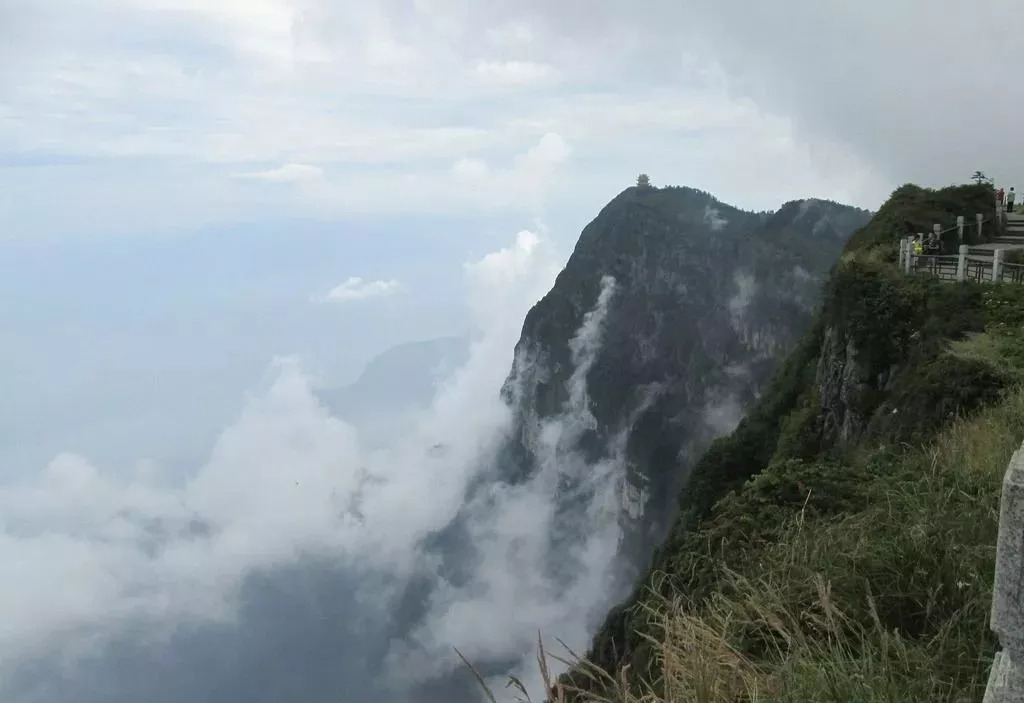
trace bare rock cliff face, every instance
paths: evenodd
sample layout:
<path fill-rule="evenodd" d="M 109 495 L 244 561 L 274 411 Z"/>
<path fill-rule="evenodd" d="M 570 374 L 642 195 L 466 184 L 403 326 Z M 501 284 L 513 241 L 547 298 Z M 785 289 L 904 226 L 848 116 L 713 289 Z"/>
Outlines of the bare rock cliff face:
<path fill-rule="evenodd" d="M 565 412 L 581 385 L 585 386 L 587 421 L 565 449 L 581 452 L 588 464 L 622 461 L 621 518 L 626 533 L 622 548 L 640 566 L 665 534 L 690 462 L 715 437 L 731 432 L 774 368 L 809 325 L 820 299 L 823 279 L 851 233 L 867 221 L 869 212 L 820 200 L 792 201 L 773 213 L 749 213 L 722 203 L 694 188 L 629 188 L 608 204 L 584 230 L 573 253 L 551 291 L 528 313 L 517 349 L 517 362 L 502 390 L 517 419 L 507 450 L 502 480 L 516 482 L 537 472 L 544 421 Z M 582 370 L 575 345 L 588 316 L 600 308 L 601 336 Z M 853 373 L 855 364 L 843 363 L 841 373 Z"/>
<path fill-rule="evenodd" d="M 866 420 L 861 410 L 863 399 L 870 375 L 859 357 L 855 342 L 835 326 L 830 326 L 825 330 L 816 377 L 822 421 L 822 437 L 829 445 L 844 445 L 862 434 Z"/>

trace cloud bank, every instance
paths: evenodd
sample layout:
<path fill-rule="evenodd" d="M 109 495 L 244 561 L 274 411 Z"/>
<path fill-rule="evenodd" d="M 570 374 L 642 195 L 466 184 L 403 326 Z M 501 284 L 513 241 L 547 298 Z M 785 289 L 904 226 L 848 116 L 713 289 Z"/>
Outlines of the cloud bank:
<path fill-rule="evenodd" d="M 293 183 L 322 178 L 324 174 L 323 168 L 302 164 L 289 163 L 277 168 L 239 174 L 239 178 L 275 183 Z"/>
<path fill-rule="evenodd" d="M 1022 57 L 1016 43 L 992 39 L 990 29 L 1012 15 L 1009 0 L 983 2 L 936 25 L 929 4 L 914 0 L 897 14 L 791 0 L 748 12 L 734 3 L 651 1 L 640 14 L 625 0 L 578 3 L 434 0 L 339 3 L 326 0 L 217 0 L 175 3 L 134 0 L 13 0 L 0 18 L 0 211 L 19 224 L 1 233 L 4 237 L 135 232 L 271 216 L 330 217 L 349 215 L 488 213 L 533 216 L 537 207 L 589 212 L 643 171 L 657 182 L 699 186 L 747 208 L 764 209 L 801 194 L 875 206 L 898 179 L 928 168 L 926 182 L 944 183 L 978 167 L 1009 173 L 1014 169 L 1002 137 L 1015 138 L 1004 115 L 1014 115 L 1021 96 L 1011 83 L 978 80 Z M 547 151 L 539 161 L 529 156 L 541 141 L 557 137 L 571 152 Z M 925 26 L 934 36 L 921 43 L 904 41 Z M 46 208 L 56 190 L 64 207 Z"/>
<path fill-rule="evenodd" d="M 399 281 L 392 279 L 367 281 L 360 277 L 350 277 L 345 281 L 331 289 L 323 296 L 322 300 L 343 303 L 363 300 L 391 295 L 397 292 L 400 288 Z"/>
<path fill-rule="evenodd" d="M 608 584 L 618 538 L 617 511 L 622 451 L 598 466 L 587 466 L 572 450 L 576 437 L 593 423 L 586 399 L 585 375 L 602 342 L 602 319 L 614 299 L 615 281 L 608 279 L 572 343 L 575 372 L 568 405 L 537 435 L 538 472 L 517 486 L 490 480 L 511 416 L 499 396 L 525 312 L 552 285 L 559 259 L 539 235 L 523 231 L 510 246 L 465 265 L 467 295 L 478 327 L 468 362 L 440 388 L 430 412 L 408 433 L 382 448 L 367 449 L 356 432 L 316 401 L 308 372 L 294 359 L 279 358 L 234 423 L 223 431 L 208 460 L 184 482 L 169 483 L 156 466 L 142 465 L 134 475 L 114 475 L 73 454 L 60 455 L 34 479 L 0 486 L 0 560 L 19 575 L 0 586 L 0 697 L 12 703 L 58 700 L 95 701 L 270 701 L 298 695 L 304 701 L 475 700 L 477 695 L 450 648 L 454 645 L 494 674 L 520 669 L 539 629 L 580 646 L 611 595 Z"/>

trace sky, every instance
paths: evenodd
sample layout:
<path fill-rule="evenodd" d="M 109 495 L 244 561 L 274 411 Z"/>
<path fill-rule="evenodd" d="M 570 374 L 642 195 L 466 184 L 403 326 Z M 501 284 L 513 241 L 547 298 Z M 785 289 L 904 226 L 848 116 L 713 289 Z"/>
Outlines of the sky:
<path fill-rule="evenodd" d="M 177 464 L 193 445 L 205 450 L 274 354 L 301 354 L 329 386 L 353 379 L 372 356 L 403 341 L 464 333 L 460 264 L 505 245 L 520 228 L 544 233 L 567 257 L 581 228 L 642 170 L 657 184 L 695 185 L 743 208 L 770 209 L 789 199 L 820 196 L 874 209 L 895 186 L 908 181 L 939 186 L 964 180 L 977 169 L 1012 184 L 1022 132 L 1015 122 L 1024 84 L 1011 78 L 1024 49 L 1003 26 L 1012 20 L 1013 0 L 935 5 L 917 0 L 880 4 L 788 0 L 778 3 L 627 1 L 394 0 L 1 0 L 0 5 L 0 274 L 0 360 L 12 370 L 13 404 L 0 428 L 0 462 L 23 474 L 64 448 L 84 449 L 124 466 L 142 455 Z"/>
<path fill-rule="evenodd" d="M 642 171 L 656 184 L 696 186 L 740 207 L 760 211 L 803 196 L 827 198 L 874 209 L 902 182 L 941 186 L 965 181 L 978 168 L 1009 187 L 1020 174 L 1024 85 L 1014 74 L 1024 63 L 1024 46 L 1015 35 L 1016 0 L 962 2 L 798 0 L 758 3 L 735 0 L 380 0 L 0 0 L 0 370 L 0 496 L 48 495 L 33 524 L 75 525 L 66 486 L 155 475 L 175 488 L 138 497 L 163 516 L 191 482 L 222 465 L 224 452 L 251 456 L 237 427 L 279 392 L 302 397 L 350 382 L 373 356 L 398 343 L 467 333 L 497 315 L 504 326 L 483 336 L 496 341 L 474 392 L 488 395 L 507 373 L 523 313 L 546 289 L 585 224 Z M 522 298 L 481 301 L 480 269 L 492 286 L 511 286 Z M 299 411 L 341 436 L 346 433 L 296 400 Z"/>

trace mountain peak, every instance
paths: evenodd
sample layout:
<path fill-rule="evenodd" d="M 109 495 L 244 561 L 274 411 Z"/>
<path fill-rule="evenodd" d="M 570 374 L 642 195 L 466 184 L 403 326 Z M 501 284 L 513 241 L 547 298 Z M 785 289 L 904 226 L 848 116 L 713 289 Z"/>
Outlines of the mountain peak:
<path fill-rule="evenodd" d="M 618 193 L 584 229 L 569 260 L 550 291 L 528 312 L 503 394 L 516 416 L 507 477 L 518 481 L 539 469 L 534 448 L 543 445 L 542 426 L 567 412 L 582 381 L 586 388 L 586 427 L 570 447 L 592 464 L 615 456 L 614 444 L 626 436 L 627 483 L 644 486 L 648 498 L 625 509 L 635 524 L 625 539 L 636 554 L 646 554 L 666 527 L 682 471 L 681 458 L 728 429 L 757 394 L 780 355 L 789 349 L 811 320 L 824 275 L 851 233 L 868 219 L 861 210 L 825 201 L 797 201 L 770 216 L 741 210 L 693 187 L 633 187 Z M 581 367 L 573 341 L 591 327 L 599 312 L 601 339 L 586 367 Z M 821 237 L 821 221 L 844 236 Z"/>

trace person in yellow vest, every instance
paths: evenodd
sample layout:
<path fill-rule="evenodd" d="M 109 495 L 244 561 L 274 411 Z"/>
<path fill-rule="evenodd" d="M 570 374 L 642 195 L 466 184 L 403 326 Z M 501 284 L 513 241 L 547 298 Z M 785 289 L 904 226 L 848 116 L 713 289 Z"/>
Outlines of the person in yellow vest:
<path fill-rule="evenodd" d="M 923 242 L 921 234 L 917 234 L 913 243 L 913 249 L 914 259 L 913 257 L 914 270 L 917 270 L 921 265 L 923 263 L 920 257 L 923 255 L 924 249 Z"/>

